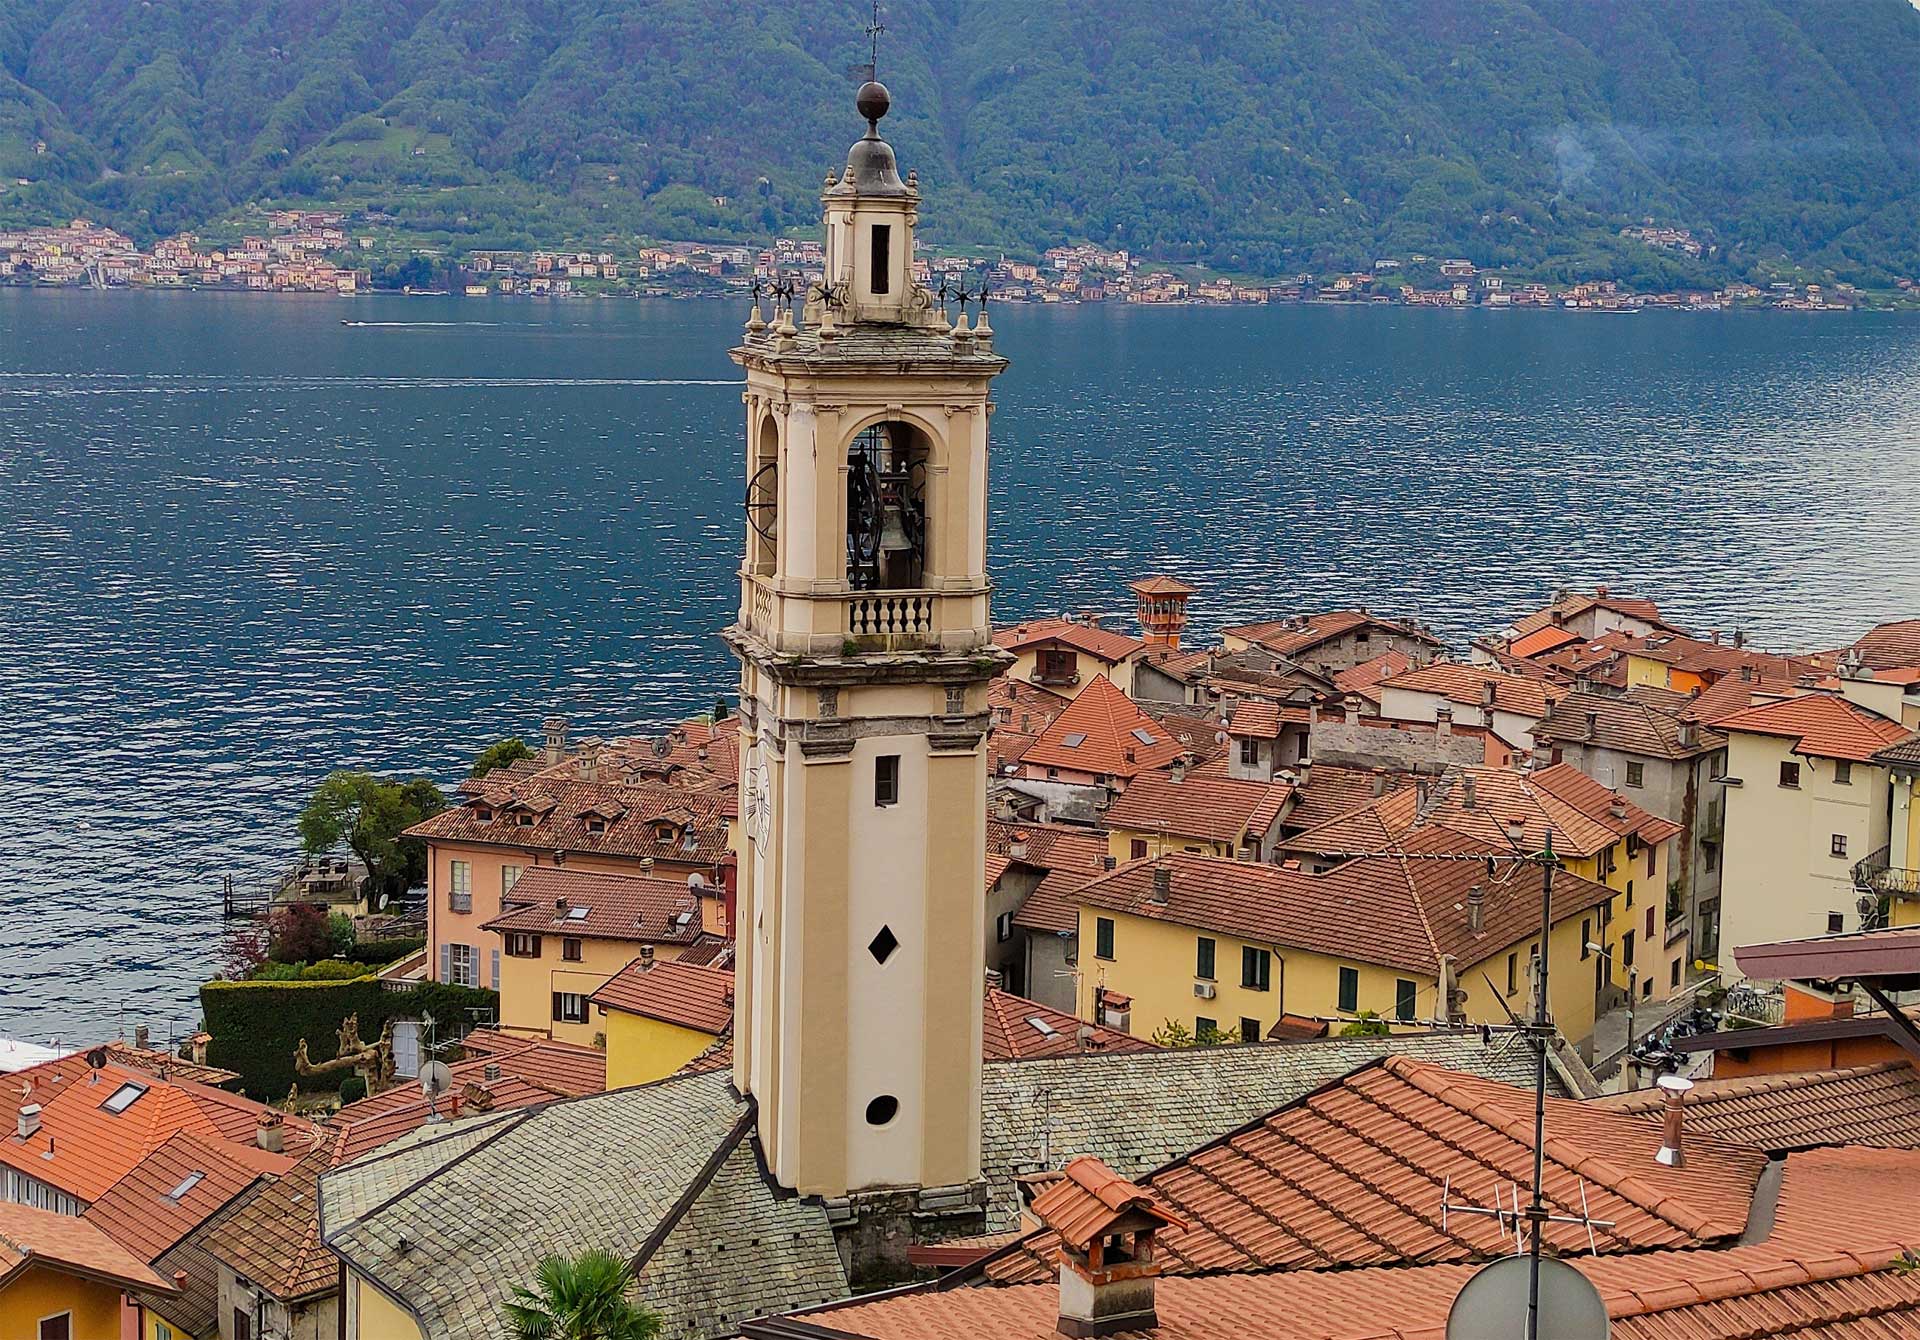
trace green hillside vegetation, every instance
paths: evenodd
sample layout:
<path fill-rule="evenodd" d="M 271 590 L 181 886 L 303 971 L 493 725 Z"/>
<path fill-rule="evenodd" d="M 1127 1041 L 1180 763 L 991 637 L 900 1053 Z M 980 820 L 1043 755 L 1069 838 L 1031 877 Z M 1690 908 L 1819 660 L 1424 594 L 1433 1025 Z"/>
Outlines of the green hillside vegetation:
<path fill-rule="evenodd" d="M 1920 14 L 1907 0 L 1726 0 L 1645 4 L 1600 0 L 1049 0 L 893 0 L 881 68 L 897 99 L 887 132 L 928 191 L 930 241 L 1031 253 L 1057 243 L 1087 241 L 1257 275 L 1357 267 L 1378 256 L 1447 255 L 1552 280 L 1609 276 L 1662 287 L 1725 278 L 1836 278 L 1876 287 L 1920 272 Z M 456 250 L 663 237 L 760 239 L 815 223 L 818 183 L 858 130 L 850 97 L 867 8 L 854 0 L 488 0 L 0 0 L 0 224 L 55 222 L 84 213 L 142 240 L 228 220 L 245 205 L 336 205 L 391 214 L 397 231 Z M 1620 227 L 1646 219 L 1691 230 L 1713 250 L 1699 261 L 1619 238 Z"/>

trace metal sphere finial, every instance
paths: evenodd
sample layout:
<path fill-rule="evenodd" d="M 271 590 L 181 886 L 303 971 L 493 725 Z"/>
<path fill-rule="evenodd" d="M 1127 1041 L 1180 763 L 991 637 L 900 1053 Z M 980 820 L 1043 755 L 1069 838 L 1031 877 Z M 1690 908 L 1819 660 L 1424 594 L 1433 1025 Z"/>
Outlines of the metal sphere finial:
<path fill-rule="evenodd" d="M 856 109 L 861 116 L 877 128 L 877 122 L 886 115 L 890 107 L 890 93 L 883 84 L 871 80 L 861 85 L 856 95 Z"/>

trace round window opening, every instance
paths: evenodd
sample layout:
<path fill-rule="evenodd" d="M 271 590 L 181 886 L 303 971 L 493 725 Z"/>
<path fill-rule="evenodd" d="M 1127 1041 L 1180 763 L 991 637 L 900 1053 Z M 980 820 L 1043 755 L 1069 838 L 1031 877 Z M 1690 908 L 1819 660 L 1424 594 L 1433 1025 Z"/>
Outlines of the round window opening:
<path fill-rule="evenodd" d="M 875 1098 L 867 1105 L 865 1114 L 867 1123 L 873 1126 L 884 1126 L 890 1123 L 899 1111 L 899 1100 L 891 1095 L 882 1095 Z"/>

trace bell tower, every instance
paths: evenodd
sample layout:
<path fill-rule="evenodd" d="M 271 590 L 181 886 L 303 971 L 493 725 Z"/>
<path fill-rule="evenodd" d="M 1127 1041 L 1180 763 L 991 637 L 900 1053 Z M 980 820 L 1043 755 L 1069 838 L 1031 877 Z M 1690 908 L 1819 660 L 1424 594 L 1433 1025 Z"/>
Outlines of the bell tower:
<path fill-rule="evenodd" d="M 801 295 L 779 284 L 770 322 L 757 303 L 733 358 L 745 371 L 746 541 L 738 619 L 724 635 L 741 663 L 742 854 L 739 866 L 734 1044 L 735 1084 L 758 1101 L 761 1140 L 774 1178 L 801 1193 L 831 1196 L 909 1189 L 934 1206 L 968 1199 L 979 1180 L 986 687 L 1008 658 L 991 643 L 986 551 L 989 384 L 1003 368 L 987 319 L 949 321 L 913 277 L 919 189 L 877 130 L 890 95 L 871 81 L 856 96 L 868 129 L 824 187 L 824 274 Z"/>

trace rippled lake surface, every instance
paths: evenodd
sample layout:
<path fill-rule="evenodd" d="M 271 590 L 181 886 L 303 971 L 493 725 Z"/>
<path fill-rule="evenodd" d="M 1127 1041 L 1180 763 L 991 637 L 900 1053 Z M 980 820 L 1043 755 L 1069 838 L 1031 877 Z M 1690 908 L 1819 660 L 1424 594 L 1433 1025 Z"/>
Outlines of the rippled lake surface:
<path fill-rule="evenodd" d="M 76 1040 L 148 1022 L 159 1035 L 189 1027 L 218 942 L 220 878 L 263 876 L 294 854 L 293 819 L 307 790 L 334 766 L 419 770 L 451 783 L 478 746 L 562 708 L 584 733 L 659 726 L 732 690 L 733 665 L 713 632 L 729 619 L 740 534 L 741 409 L 726 351 L 742 317 L 734 304 L 0 292 L 0 773 L 8 782 L 0 834 L 0 1035 Z M 1458 644 L 1573 582 L 1655 593 L 1674 618 L 1702 629 L 1743 627 L 1766 645 L 1837 646 L 1876 618 L 1920 613 L 1920 318 L 1893 317 L 1086 308 L 997 310 L 998 348 L 1012 357 L 994 422 L 993 544 L 1000 616 L 1125 607 L 1124 581 L 1157 568 L 1197 583 L 1196 626 L 1354 602 L 1420 616 Z"/>

